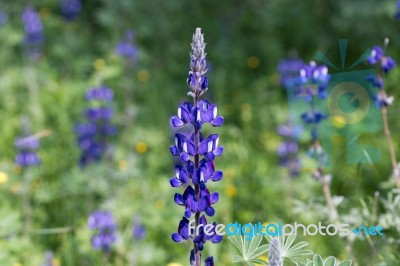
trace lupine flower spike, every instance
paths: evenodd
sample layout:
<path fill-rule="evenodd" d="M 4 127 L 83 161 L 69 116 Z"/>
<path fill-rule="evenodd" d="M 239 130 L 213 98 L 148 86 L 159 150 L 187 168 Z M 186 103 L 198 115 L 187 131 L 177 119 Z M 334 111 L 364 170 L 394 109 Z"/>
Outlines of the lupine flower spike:
<path fill-rule="evenodd" d="M 43 33 L 43 25 L 39 15 L 33 8 L 29 7 L 23 11 L 22 16 L 22 20 L 24 25 L 25 35 L 24 44 L 26 48 L 28 55 L 33 58 L 37 58 L 40 54 L 42 45 L 44 40 Z"/>
<path fill-rule="evenodd" d="M 82 6 L 81 0 L 61 0 L 61 4 L 60 2 L 61 8 L 61 12 L 63 16 L 67 21 L 71 21 L 75 19 L 81 10 Z"/>
<path fill-rule="evenodd" d="M 281 253 L 280 243 L 278 239 L 276 238 L 272 238 L 270 245 L 269 252 L 269 266 L 283 266 L 283 261 Z"/>
<path fill-rule="evenodd" d="M 115 126 L 111 124 L 111 119 L 113 115 L 113 110 L 111 106 L 111 103 L 113 99 L 113 91 L 105 86 L 89 89 L 86 94 L 86 100 L 93 105 L 87 108 L 84 113 L 88 121 L 87 123 L 77 124 L 75 127 L 75 131 L 77 135 L 77 142 L 82 151 L 80 159 L 80 165 L 85 166 L 94 161 L 99 161 L 107 152 L 110 145 L 109 141 L 109 137 L 115 135 L 117 131 Z"/>
<path fill-rule="evenodd" d="M 202 135 L 201 130 L 204 124 L 208 123 L 215 127 L 221 126 L 224 121 L 223 117 L 217 115 L 217 106 L 205 100 L 201 100 L 198 98 L 208 90 L 208 80 L 206 76 L 207 68 L 206 70 L 205 47 L 204 38 L 200 28 L 197 28 L 195 32 L 191 46 L 190 61 L 190 70 L 188 75 L 187 82 L 189 89 L 188 95 L 193 97 L 193 103 L 185 102 L 180 105 L 178 109 L 177 115 L 171 118 L 171 125 L 176 128 L 180 128 L 185 126 L 191 129 L 190 133 L 185 135 L 180 133 L 175 133 L 175 145 L 170 147 L 171 154 L 180 159 L 180 164 L 175 167 L 175 176 L 170 179 L 170 183 L 172 187 L 185 187 L 183 194 L 176 193 L 173 200 L 179 205 L 184 207 L 184 213 L 178 227 L 178 231 L 172 234 L 172 240 L 175 242 L 182 242 L 188 240 L 193 242 L 193 248 L 190 253 L 190 264 L 196 266 L 201 266 L 201 252 L 206 242 L 219 243 L 223 238 L 214 232 L 210 234 L 205 234 L 203 227 L 208 224 L 206 216 L 214 216 L 215 212 L 213 205 L 219 200 L 219 196 L 218 192 L 210 192 L 207 187 L 207 182 L 211 181 L 215 182 L 221 180 L 223 175 L 222 171 L 215 171 L 214 164 L 214 160 L 223 153 L 223 147 L 218 145 L 219 141 L 219 134 L 212 134 L 206 137 Z M 189 231 L 189 219 L 194 217 L 194 222 L 196 229 L 199 225 L 203 225 L 197 234 L 196 230 Z M 213 257 L 209 257 L 205 259 L 205 266 L 214 266 Z"/>
<path fill-rule="evenodd" d="M 298 59 L 284 59 L 279 62 L 277 69 L 278 68 L 279 73 L 281 86 L 286 89 L 293 89 L 296 84 L 296 79 L 298 76 L 299 71 L 303 68 L 305 64 L 302 60 Z"/>
<path fill-rule="evenodd" d="M 137 48 L 134 43 L 135 36 L 133 31 L 132 30 L 128 30 L 125 34 L 124 38 L 116 45 L 115 49 L 115 53 L 120 56 L 125 58 L 132 64 L 136 62 L 137 54 Z"/>
<path fill-rule="evenodd" d="M 304 97 L 305 101 L 309 103 L 309 110 L 305 112 L 300 116 L 305 126 L 311 126 L 310 134 L 311 138 L 311 147 L 309 151 L 309 155 L 316 158 L 320 166 L 324 166 L 326 163 L 326 155 L 323 151 L 318 139 L 319 139 L 318 132 L 318 126 L 323 120 L 327 118 L 327 115 L 316 109 L 316 99 L 323 100 L 327 98 L 327 93 L 326 89 L 329 83 L 330 77 L 328 73 L 328 68 L 324 65 L 319 66 L 314 62 L 312 62 L 308 65 L 304 65 L 299 74 L 296 91 L 296 95 L 299 97 Z"/>
<path fill-rule="evenodd" d="M 289 171 L 291 177 L 296 177 L 299 175 L 300 167 L 300 161 L 298 157 L 298 145 L 297 141 L 299 137 L 302 132 L 302 128 L 298 126 L 284 125 L 280 125 L 277 129 L 278 134 L 282 136 L 285 139 L 278 145 L 277 153 L 279 158 L 279 162 L 282 167 L 286 167 Z"/>
<path fill-rule="evenodd" d="M 391 138 L 391 134 L 387 117 L 388 107 L 393 104 L 394 98 L 393 96 L 388 96 L 385 90 L 383 79 L 384 74 L 388 74 L 396 65 L 396 63 L 393 58 L 385 55 L 384 51 L 385 50 L 378 46 L 376 46 L 371 49 L 371 53 L 368 59 L 369 64 L 378 66 L 378 74 L 375 76 L 370 76 L 366 79 L 371 82 L 373 86 L 377 88 L 378 91 L 374 98 L 377 108 L 380 108 L 382 119 L 384 131 L 389 150 L 390 157 L 393 170 L 393 176 L 396 182 L 398 188 L 400 188 L 400 164 L 398 164 L 396 157 L 394 146 Z M 385 49 L 390 41 L 385 38 Z"/>
<path fill-rule="evenodd" d="M 103 251 L 107 253 L 110 252 L 112 244 L 116 241 L 116 224 L 114 219 L 111 213 L 106 211 L 94 211 L 89 217 L 87 222 L 89 229 L 95 230 L 97 232 L 93 236 L 91 240 L 93 249 L 98 249 Z"/>

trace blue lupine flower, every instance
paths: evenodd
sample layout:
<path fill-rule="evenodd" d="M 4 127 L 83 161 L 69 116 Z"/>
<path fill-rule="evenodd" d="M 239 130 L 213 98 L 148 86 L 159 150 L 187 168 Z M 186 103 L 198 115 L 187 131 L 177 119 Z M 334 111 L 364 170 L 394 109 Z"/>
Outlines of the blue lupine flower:
<path fill-rule="evenodd" d="M 88 107 L 84 112 L 86 118 L 88 122 L 75 125 L 75 132 L 77 135 L 77 142 L 82 151 L 80 161 L 81 166 L 85 166 L 93 161 L 99 161 L 107 151 L 109 147 L 108 141 L 109 137 L 115 135 L 117 131 L 116 127 L 110 121 L 113 115 L 113 109 L 109 106 L 113 98 L 113 94 L 112 90 L 104 86 L 89 89 L 86 94 L 86 99 L 90 102 L 97 102 L 96 107 Z"/>
<path fill-rule="evenodd" d="M 134 220 L 134 222 L 132 230 L 132 236 L 137 240 L 142 240 L 146 235 L 146 229 L 144 225 L 141 222 L 139 217 L 135 217 Z"/>
<path fill-rule="evenodd" d="M 293 126 L 286 124 L 282 125 L 279 125 L 277 128 L 277 133 L 282 136 L 288 138 L 295 140 L 299 138 L 303 131 L 303 128 L 300 126 Z"/>
<path fill-rule="evenodd" d="M 105 101 L 109 102 L 113 100 L 113 91 L 110 89 L 104 86 L 99 86 L 101 87 L 93 88 L 87 91 L 86 96 L 86 100 L 92 100 Z"/>
<path fill-rule="evenodd" d="M 115 49 L 115 53 L 118 55 L 127 59 L 131 62 L 134 63 L 136 62 L 137 54 L 137 48 L 134 44 L 134 35 L 133 31 L 129 30 L 125 34 L 124 38 L 116 45 Z"/>
<path fill-rule="evenodd" d="M 213 243 L 218 243 L 222 241 L 222 236 L 219 235 L 215 233 L 216 222 L 215 222 L 211 225 L 213 225 L 211 232 L 210 230 L 210 235 L 206 235 L 204 231 L 205 226 L 208 225 L 207 221 L 204 215 L 203 214 L 200 218 L 200 222 L 198 222 L 202 225 L 199 230 L 199 234 L 193 239 L 193 242 L 197 244 L 200 251 L 202 251 L 207 240 Z"/>
<path fill-rule="evenodd" d="M 0 11 L 0 26 L 4 25 L 7 21 L 8 18 L 5 12 L 1 10 Z"/>
<path fill-rule="evenodd" d="M 94 249 L 100 249 L 108 253 L 111 249 L 112 244 L 116 241 L 116 224 L 114 219 L 111 213 L 106 211 L 94 211 L 89 217 L 87 222 L 89 229 L 96 230 L 96 234 L 92 238 L 91 242 Z"/>
<path fill-rule="evenodd" d="M 23 11 L 22 15 L 22 19 L 24 26 L 25 34 L 24 43 L 27 49 L 29 55 L 35 57 L 40 54 L 41 46 L 44 42 L 43 31 L 43 26 L 39 15 L 33 8 L 29 7 Z"/>
<path fill-rule="evenodd" d="M 172 155 L 180 159 L 180 164 L 175 167 L 175 176 L 170 179 L 170 183 L 172 187 L 177 187 L 186 186 L 183 194 L 175 193 L 174 199 L 175 203 L 185 208 L 182 220 L 179 222 L 178 231 L 172 234 L 172 240 L 175 242 L 182 242 L 187 240 L 191 240 L 196 248 L 191 250 L 190 257 L 190 261 L 191 265 L 198 265 L 202 250 L 206 241 L 217 243 L 221 241 L 222 237 L 212 233 L 211 236 L 206 235 L 202 229 L 199 230 L 199 234 L 197 236 L 195 230 L 189 231 L 189 219 L 194 216 L 196 225 L 208 225 L 205 216 L 214 216 L 215 212 L 213 205 L 218 202 L 219 198 L 218 192 L 210 193 L 205 183 L 211 180 L 215 182 L 221 180 L 223 176 L 222 171 L 216 171 L 214 167 L 214 161 L 217 156 L 221 156 L 223 152 L 223 147 L 218 145 L 219 139 L 219 134 L 211 134 L 205 138 L 200 131 L 204 124 L 208 123 L 214 127 L 218 127 L 222 125 L 224 121 L 223 116 L 217 116 L 217 105 L 211 103 L 206 100 L 200 100 L 199 98 L 208 88 L 208 80 L 205 74 L 207 72 L 204 48 L 205 48 L 204 39 L 200 29 L 198 28 L 193 36 L 190 66 L 187 82 L 190 90 L 188 94 L 193 97 L 194 103 L 185 102 L 180 105 L 178 109 L 177 115 L 172 117 L 170 123 L 175 128 L 191 128 L 190 134 L 175 133 L 175 145 L 170 146 L 170 151 Z M 206 258 L 206 265 L 213 265 L 213 257 Z M 200 253 L 195 254 L 195 250 Z"/>
<path fill-rule="evenodd" d="M 34 165 L 38 165 L 40 163 L 40 159 L 38 155 L 37 156 L 36 151 L 39 147 L 39 139 L 34 136 L 26 136 L 24 137 L 17 137 L 15 140 L 14 144 L 15 148 L 19 151 L 15 158 L 15 163 L 20 166 L 22 167 L 26 167 Z"/>
<path fill-rule="evenodd" d="M 288 169 L 291 177 L 297 177 L 300 171 L 300 161 L 298 157 L 298 144 L 296 141 L 300 136 L 302 132 L 302 128 L 298 126 L 280 125 L 277 129 L 278 134 L 285 138 L 285 140 L 281 142 L 277 149 L 277 153 L 279 158 L 280 165 Z"/>
<path fill-rule="evenodd" d="M 394 101 L 394 97 L 392 96 L 387 96 L 385 92 L 386 91 L 380 91 L 375 95 L 373 97 L 374 102 L 375 100 L 375 106 L 378 108 L 387 107 L 391 105 L 392 105 L 393 101 Z"/>
<path fill-rule="evenodd" d="M 61 0 L 60 6 L 61 8 L 61 13 L 63 16 L 67 21 L 71 21 L 74 20 L 81 10 L 82 9 L 82 5 L 81 0 Z"/>
<path fill-rule="evenodd" d="M 190 237 L 188 230 L 189 232 L 189 220 L 185 217 L 184 216 L 180 222 L 179 221 L 178 231 L 177 233 L 173 233 L 172 236 L 172 240 L 175 242 L 179 243 L 189 239 Z"/>
<path fill-rule="evenodd" d="M 301 118 L 305 124 L 317 124 L 321 122 L 322 120 L 327 118 L 327 115 L 324 114 L 318 111 L 313 111 L 315 112 L 310 111 L 309 112 L 303 113 L 301 116 Z"/>
<path fill-rule="evenodd" d="M 282 59 L 278 64 L 278 72 L 280 76 L 280 80 L 281 86 L 282 86 L 286 89 L 290 89 L 294 87 L 296 84 L 298 76 L 298 74 L 305 64 L 302 60 L 298 59 Z"/>
<path fill-rule="evenodd" d="M 383 81 L 381 77 L 372 75 L 370 75 L 365 79 L 373 85 L 371 86 L 377 87 L 375 88 L 382 89 L 383 87 Z"/>
<path fill-rule="evenodd" d="M 305 98 L 307 101 L 311 101 L 310 99 L 314 94 L 318 95 L 320 99 L 325 99 L 327 96 L 326 88 L 329 83 L 330 77 L 328 73 L 328 69 L 325 65 L 317 66 L 316 62 L 312 62 L 308 65 L 304 65 L 302 69 L 300 70 L 300 74 L 297 83 L 297 90 L 296 92 L 298 96 L 310 96 Z"/>
<path fill-rule="evenodd" d="M 212 256 L 208 257 L 207 257 L 205 261 L 205 266 L 214 266 L 214 261 Z"/>
<path fill-rule="evenodd" d="M 311 133 L 311 139 L 315 141 L 318 137 L 316 125 L 320 123 L 322 120 L 327 118 L 327 116 L 314 108 L 316 97 L 317 95 L 319 99 L 323 100 L 327 98 L 327 93 L 326 89 L 329 84 L 330 79 L 330 75 L 328 73 L 328 68 L 324 65 L 318 66 L 315 62 L 311 62 L 309 65 L 305 65 L 300 71 L 297 83 L 296 93 L 298 97 L 304 97 L 305 101 L 310 104 L 310 109 L 302 114 L 301 113 L 301 118 L 304 124 L 312 124 Z"/>
<path fill-rule="evenodd" d="M 395 17 L 396 19 L 400 20 L 400 1 L 398 1 L 397 4 L 397 9 Z"/>
<path fill-rule="evenodd" d="M 380 64 L 382 70 L 386 73 L 388 73 L 391 69 L 395 67 L 396 63 L 393 58 L 384 55 L 384 52 L 382 48 L 378 46 L 376 46 L 371 49 L 371 53 L 367 61 L 370 65 Z"/>
<path fill-rule="evenodd" d="M 392 104 L 394 100 L 394 96 L 388 96 L 384 89 L 383 79 L 380 73 L 376 75 L 370 75 L 365 79 L 369 82 L 375 87 L 380 90 L 372 97 L 375 102 L 376 108 L 383 108 L 387 107 Z M 384 73 L 387 73 L 396 66 L 396 62 L 389 56 L 385 56 L 382 47 L 376 46 L 371 49 L 371 53 L 368 59 L 369 64 L 375 64 L 380 66 Z"/>
<path fill-rule="evenodd" d="M 40 266 L 55 266 L 56 264 L 54 258 L 54 256 L 53 252 L 49 251 L 48 250 L 45 254 L 44 259 L 44 261 L 42 265 Z"/>

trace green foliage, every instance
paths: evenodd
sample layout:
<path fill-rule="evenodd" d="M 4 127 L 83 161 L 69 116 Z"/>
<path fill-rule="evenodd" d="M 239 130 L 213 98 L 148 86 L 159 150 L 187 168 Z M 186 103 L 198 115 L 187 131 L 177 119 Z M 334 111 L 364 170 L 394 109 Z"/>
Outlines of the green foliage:
<path fill-rule="evenodd" d="M 112 210 L 118 225 L 118 240 L 110 255 L 108 265 L 165 265 L 171 262 L 187 265 L 190 246 L 173 244 L 169 236 L 177 229 L 181 209 L 173 204 L 174 191 L 167 181 L 173 174 L 173 163 L 167 147 L 173 142 L 168 120 L 182 100 L 186 100 L 189 43 L 195 27 L 201 27 L 206 36 L 210 80 L 209 99 L 218 103 L 218 112 L 225 117 L 225 124 L 218 133 L 225 150 L 215 167 L 224 171 L 222 183 L 210 185 L 210 190 L 220 192 L 220 200 L 216 207 L 216 222 L 226 224 L 236 220 L 245 223 L 253 221 L 314 222 L 318 219 L 328 222 L 328 212 L 319 184 L 310 178 L 306 168 L 296 180 L 289 179 L 285 170 L 279 167 L 276 152 L 280 139 L 275 132 L 276 125 L 288 121 L 287 95 L 279 86 L 276 64 L 282 58 L 295 54 L 307 61 L 312 60 L 317 51 L 324 52 L 336 65 L 341 61 L 336 39 L 349 38 L 348 62 L 352 62 L 366 49 L 380 43 L 386 36 L 392 40 L 386 52 L 396 58 L 398 47 L 398 24 L 393 20 L 395 1 L 295 0 L 245 1 L 153 1 L 109 0 L 83 1 L 83 9 L 75 21 L 67 22 L 60 15 L 59 0 L 37 0 L 33 1 L 1 1 L 0 9 L 7 13 L 8 20 L 0 29 L 0 175 L 0 265 L 41 265 L 46 251 L 51 251 L 62 266 L 106 265 L 101 252 L 92 250 L 86 222 L 88 214 L 97 209 Z M 381 161 L 376 164 L 347 165 L 345 143 L 335 142 L 332 191 L 342 219 L 352 225 L 381 223 L 385 230 L 385 238 L 355 238 L 352 243 L 358 265 L 375 264 L 399 265 L 399 192 L 389 190 L 394 184 L 380 185 L 392 175 L 382 131 L 366 136 L 360 136 L 358 140 L 380 149 Z M 113 151 L 111 157 L 84 169 L 78 167 L 79 150 L 73 128 L 75 123 L 83 121 L 82 112 L 87 104 L 84 99 L 86 89 L 101 84 L 111 87 L 115 93 L 114 121 L 120 131 L 113 141 Z M 29 118 L 33 133 L 46 131 L 50 133 L 40 140 L 41 166 L 29 169 L 30 180 L 29 197 L 32 209 L 32 228 L 28 235 L 23 235 L 22 183 L 24 173 L 12 163 L 16 152 L 13 146 L 15 137 L 21 134 L 21 117 Z M 22 44 L 24 36 L 20 13 L 28 2 L 40 13 L 44 26 L 45 40 L 42 56 L 35 61 L 27 57 Z M 231 238 L 240 254 L 234 260 L 246 263 L 261 263 L 268 249 L 268 242 L 256 235 L 250 242 Z M 348 257 L 341 238 L 316 237 L 308 238 L 309 248 L 323 256 Z M 138 56 L 137 64 L 132 66 L 114 53 L 115 45 L 129 28 L 135 31 Z M 304 241 L 289 238 L 280 240 L 286 264 L 300 263 L 304 254 L 309 254 Z M 225 241 L 218 245 L 207 244 L 203 256 L 213 255 L 217 265 L 229 265 L 234 248 Z M 130 237 L 133 215 L 139 215 L 147 230 L 146 238 L 139 241 Z M 388 114 L 395 147 L 399 147 L 398 100 Z M 398 99 L 400 91 L 396 89 L 400 75 L 400 69 L 395 69 L 386 81 L 388 91 Z M 300 145 L 306 160 L 307 140 L 302 138 Z M 380 194 L 377 200 L 372 196 L 377 190 Z M 304 168 L 314 167 L 305 161 Z M 211 128 L 204 128 L 209 133 L 213 132 Z"/>
<path fill-rule="evenodd" d="M 351 261 L 346 261 L 338 262 L 336 258 L 334 257 L 329 257 L 326 259 L 324 261 L 320 255 L 314 255 L 313 259 L 312 261 L 308 261 L 306 265 L 305 263 L 305 266 L 351 266 Z"/>
<path fill-rule="evenodd" d="M 232 263 L 246 263 L 246 265 L 253 266 L 257 263 L 264 263 L 264 260 L 259 259 L 260 256 L 268 251 L 268 244 L 260 245 L 263 238 L 260 233 L 253 236 L 250 240 L 247 240 L 246 237 L 243 237 L 237 234 L 233 236 L 229 236 L 229 240 L 233 243 L 240 255 L 234 255 Z"/>

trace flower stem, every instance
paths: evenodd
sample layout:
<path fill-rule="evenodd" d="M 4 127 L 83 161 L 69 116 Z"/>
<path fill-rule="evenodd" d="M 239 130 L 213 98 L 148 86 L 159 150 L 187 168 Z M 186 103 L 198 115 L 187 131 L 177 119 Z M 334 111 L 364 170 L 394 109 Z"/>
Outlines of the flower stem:
<path fill-rule="evenodd" d="M 199 165 L 199 155 L 198 150 L 200 139 L 200 133 L 197 127 L 198 126 L 194 126 L 194 139 L 196 150 L 196 154 L 194 157 L 194 163 L 195 169 L 194 174 L 196 174 L 196 170 L 198 169 Z M 200 252 L 198 248 L 198 244 L 194 243 L 195 266 L 201 266 L 201 259 Z M 196 200 L 198 203 L 200 196 L 200 188 L 199 184 L 195 184 L 195 194 Z M 195 235 L 199 224 L 200 216 L 200 212 L 196 212 L 195 215 L 195 226 L 196 224 L 195 231 Z M 199 97 L 197 93 L 194 98 L 194 107 L 197 107 Z"/>
<path fill-rule="evenodd" d="M 31 211 L 29 189 L 30 191 L 30 182 L 28 174 L 25 170 L 23 173 L 22 195 L 23 218 L 24 220 L 23 233 L 26 237 L 29 234 L 31 222 Z"/>
<path fill-rule="evenodd" d="M 391 134 L 388 121 L 387 114 L 387 107 L 383 106 L 380 110 L 381 110 L 382 121 L 385 135 L 389 150 L 390 157 L 396 183 L 398 188 L 400 188 L 400 174 L 398 173 L 397 166 L 397 160 L 396 158 L 394 146 L 391 138 Z"/>
<path fill-rule="evenodd" d="M 332 196 L 331 194 L 329 181 L 326 179 L 322 168 L 318 169 L 321 173 L 322 177 L 322 187 L 325 199 L 327 203 L 328 207 L 330 211 L 330 215 L 332 220 L 336 225 L 340 225 L 341 223 L 339 218 L 337 209 L 333 202 Z M 353 252 L 350 241 L 346 236 L 344 240 L 345 242 L 345 248 L 354 264 L 357 265 L 356 263 L 356 259 Z"/>

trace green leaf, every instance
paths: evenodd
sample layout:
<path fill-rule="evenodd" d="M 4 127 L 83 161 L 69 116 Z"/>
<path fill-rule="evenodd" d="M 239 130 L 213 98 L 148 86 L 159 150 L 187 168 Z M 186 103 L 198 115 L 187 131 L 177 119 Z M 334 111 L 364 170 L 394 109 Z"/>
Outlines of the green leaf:
<path fill-rule="evenodd" d="M 251 240 L 250 244 L 246 252 L 248 258 L 251 259 L 257 257 L 257 255 L 253 256 L 253 254 L 256 250 L 260 244 L 262 240 L 262 238 L 261 234 L 256 234 Z"/>
<path fill-rule="evenodd" d="M 243 255 L 243 244 L 242 237 L 240 235 L 236 234 L 233 236 L 228 237 L 228 238 L 235 246 L 241 255 Z"/>
<path fill-rule="evenodd" d="M 323 260 L 322 259 L 320 255 L 315 255 L 313 258 L 313 266 L 324 266 Z"/>
<path fill-rule="evenodd" d="M 250 261 L 257 264 L 266 265 L 267 265 L 267 261 L 260 259 L 254 259 Z"/>
<path fill-rule="evenodd" d="M 265 245 L 260 246 L 254 250 L 253 254 L 252 255 L 251 254 L 252 258 L 256 258 L 263 254 L 267 252 L 268 250 L 269 245 L 265 244 Z"/>
<path fill-rule="evenodd" d="M 332 257 L 328 257 L 325 261 L 324 266 L 336 266 L 336 258 L 335 258 L 331 256 Z"/>
<path fill-rule="evenodd" d="M 238 255 L 233 255 L 232 260 L 233 263 L 237 263 L 242 262 L 244 261 L 242 257 Z"/>
<path fill-rule="evenodd" d="M 338 265 L 341 266 L 351 266 L 352 264 L 353 263 L 349 260 L 345 260 L 347 261 L 343 261 Z"/>

